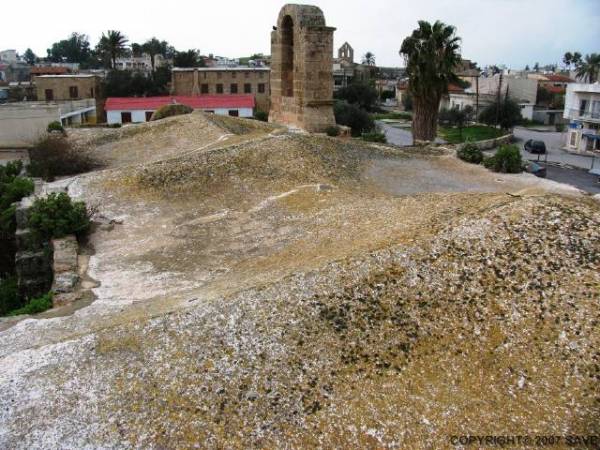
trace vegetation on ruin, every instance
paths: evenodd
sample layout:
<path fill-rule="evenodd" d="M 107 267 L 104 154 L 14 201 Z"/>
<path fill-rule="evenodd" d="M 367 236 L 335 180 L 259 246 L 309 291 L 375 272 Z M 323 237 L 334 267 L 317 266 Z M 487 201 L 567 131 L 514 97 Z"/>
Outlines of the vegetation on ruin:
<path fill-rule="evenodd" d="M 54 122 L 49 123 L 47 127 L 47 131 L 50 132 L 56 131 L 63 132 L 64 132 L 64 128 L 61 123 L 62 122 L 56 121 L 52 121 Z"/>
<path fill-rule="evenodd" d="M 457 157 L 462 160 L 469 163 L 476 164 L 480 164 L 483 162 L 484 156 L 482 152 L 476 145 L 471 142 L 469 142 L 457 151 Z"/>
<path fill-rule="evenodd" d="M 186 105 L 180 104 L 171 104 L 169 105 L 165 105 L 159 108 L 152 114 L 151 121 L 160 120 L 169 117 L 186 114 L 189 114 L 193 112 L 192 108 Z"/>
<path fill-rule="evenodd" d="M 102 165 L 93 157 L 87 152 L 82 149 L 73 147 L 67 138 L 60 136 L 49 135 L 40 139 L 29 152 L 30 159 L 30 163 L 27 167 L 28 174 L 33 177 L 40 177 L 47 181 L 53 181 L 56 177 L 73 175 L 90 171 L 101 167 Z"/>
<path fill-rule="evenodd" d="M 70 234 L 74 234 L 80 237 L 86 233 L 89 229 L 91 224 L 89 213 L 84 202 L 80 201 L 74 201 L 65 193 L 53 193 L 44 198 L 39 198 L 35 200 L 31 209 L 28 224 L 35 236 L 42 240 L 47 241 L 51 239 L 60 238 Z"/>
<path fill-rule="evenodd" d="M 26 314 L 28 315 L 40 313 L 52 308 L 53 306 L 53 296 L 52 292 L 48 292 L 48 293 L 38 298 L 33 299 L 28 301 L 25 305 L 17 309 L 12 310 L 7 314 L 10 316 L 24 315 Z"/>
<path fill-rule="evenodd" d="M 503 145 L 497 150 L 496 154 L 488 158 L 484 158 L 483 163 L 485 167 L 496 172 L 507 173 L 519 173 L 523 171 L 523 163 L 520 151 L 516 145 Z"/>

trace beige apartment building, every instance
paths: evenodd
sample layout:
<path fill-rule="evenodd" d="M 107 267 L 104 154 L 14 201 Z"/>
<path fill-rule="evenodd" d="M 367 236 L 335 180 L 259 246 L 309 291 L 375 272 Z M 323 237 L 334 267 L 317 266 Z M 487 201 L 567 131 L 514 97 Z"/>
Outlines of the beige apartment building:
<path fill-rule="evenodd" d="M 211 95 L 222 95 L 251 94 L 255 96 L 257 110 L 268 112 L 270 107 L 269 101 L 270 97 L 270 69 L 266 67 L 207 67 L 203 68 L 172 68 L 172 94 L 178 96 Z"/>

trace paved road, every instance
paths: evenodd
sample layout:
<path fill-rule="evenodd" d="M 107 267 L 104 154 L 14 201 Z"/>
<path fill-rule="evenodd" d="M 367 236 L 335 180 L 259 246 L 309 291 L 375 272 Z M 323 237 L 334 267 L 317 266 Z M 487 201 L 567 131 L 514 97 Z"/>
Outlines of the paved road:
<path fill-rule="evenodd" d="M 393 125 L 379 121 L 376 121 L 377 124 L 382 130 L 386 136 L 388 143 L 400 146 L 413 146 L 413 139 L 411 130 L 410 125 L 404 127 L 400 127 L 397 125 Z M 435 142 L 440 143 L 444 143 L 443 139 L 437 138 Z"/>
<path fill-rule="evenodd" d="M 550 165 L 546 165 L 547 173 L 547 179 L 571 185 L 580 189 L 593 195 L 600 194 L 600 186 L 599 177 L 595 175 L 589 174 L 587 170 L 583 169 L 572 169 Z"/>
<path fill-rule="evenodd" d="M 550 132 L 542 132 L 530 130 L 530 129 L 518 127 L 514 129 L 514 136 L 519 140 L 518 144 L 521 148 L 523 157 L 529 159 L 537 159 L 538 155 L 534 155 L 524 151 L 522 148 L 525 141 L 531 139 L 544 141 L 547 149 L 547 161 L 554 162 L 590 170 L 592 162 L 592 157 L 580 155 L 571 154 L 562 149 L 566 141 L 566 133 Z M 597 157 L 595 165 L 600 165 L 600 158 Z M 542 160 L 545 157 L 541 155 Z"/>

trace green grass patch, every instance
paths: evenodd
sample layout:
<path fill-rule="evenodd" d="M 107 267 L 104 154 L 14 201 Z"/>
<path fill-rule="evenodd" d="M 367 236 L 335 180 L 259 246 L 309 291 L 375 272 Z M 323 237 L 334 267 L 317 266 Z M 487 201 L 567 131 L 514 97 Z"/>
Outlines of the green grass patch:
<path fill-rule="evenodd" d="M 22 315 L 28 314 L 28 315 L 40 313 L 52 308 L 53 304 L 53 294 L 50 292 L 41 297 L 30 300 L 26 305 L 18 309 L 12 311 L 7 315 L 11 316 Z"/>
<path fill-rule="evenodd" d="M 372 120 L 383 120 L 387 119 L 396 120 L 412 120 L 412 114 L 409 112 L 388 112 L 384 113 L 375 113 L 371 114 Z"/>
<path fill-rule="evenodd" d="M 462 129 L 462 133 L 458 128 L 450 127 L 440 127 L 438 130 L 438 135 L 450 144 L 455 144 L 462 143 L 468 140 L 475 142 L 489 139 L 493 139 L 501 136 L 505 133 L 499 129 L 482 125 L 474 125 Z"/>

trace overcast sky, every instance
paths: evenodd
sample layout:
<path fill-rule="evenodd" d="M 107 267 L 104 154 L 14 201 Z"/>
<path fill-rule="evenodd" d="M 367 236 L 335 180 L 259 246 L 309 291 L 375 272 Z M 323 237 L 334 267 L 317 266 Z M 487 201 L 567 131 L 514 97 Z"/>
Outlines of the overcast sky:
<path fill-rule="evenodd" d="M 416 26 L 418 20 L 441 20 L 457 27 L 457 33 L 463 40 L 462 49 L 463 57 L 477 61 L 481 67 L 490 64 L 503 64 L 517 69 L 538 62 L 542 64 L 560 62 L 565 51 L 600 52 L 600 0 L 317 0 L 309 3 L 321 6 L 328 25 L 335 27 L 335 49 L 347 41 L 354 47 L 356 60 L 367 51 L 375 52 L 377 65 L 398 66 L 402 64 L 398 52 L 402 41 Z M 255 52 L 270 53 L 270 31 L 284 2 L 273 0 L 222 0 L 218 1 L 160 0 L 133 1 L 129 0 L 104 0 L 100 2 L 76 3 L 63 0 L 30 0 L 26 2 L 6 1 L 2 7 L 2 24 L 0 28 L 0 50 L 14 48 L 21 53 L 29 46 L 40 56 L 44 56 L 51 43 L 64 38 L 73 31 L 88 34 L 93 47 L 103 30 L 119 29 L 133 42 L 141 42 L 153 36 L 166 40 L 178 49 L 199 48 L 203 53 L 234 57 L 249 55 Z"/>

